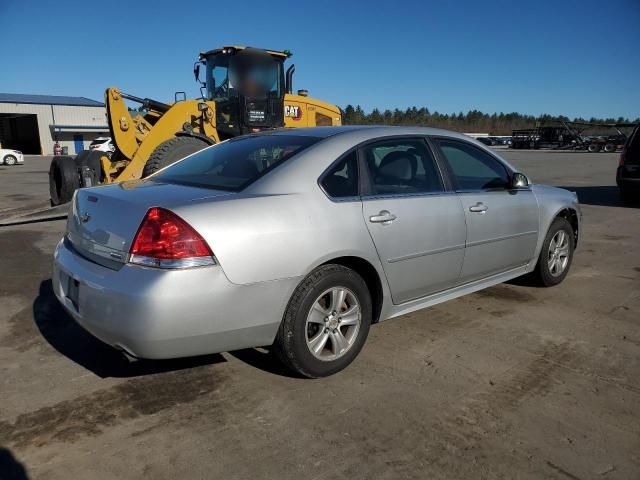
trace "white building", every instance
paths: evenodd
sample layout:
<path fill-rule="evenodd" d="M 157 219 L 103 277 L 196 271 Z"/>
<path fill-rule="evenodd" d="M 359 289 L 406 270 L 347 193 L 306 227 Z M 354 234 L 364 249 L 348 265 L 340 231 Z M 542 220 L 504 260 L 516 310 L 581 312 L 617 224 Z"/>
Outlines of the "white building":
<path fill-rule="evenodd" d="M 109 134 L 106 117 L 106 110 L 103 103 L 82 97 L 77 97 L 0 93 L 0 144 L 5 148 L 13 148 L 27 154 L 39 154 L 52 155 L 56 139 L 62 147 L 67 147 L 68 154 L 75 154 L 87 148 L 92 139 Z"/>

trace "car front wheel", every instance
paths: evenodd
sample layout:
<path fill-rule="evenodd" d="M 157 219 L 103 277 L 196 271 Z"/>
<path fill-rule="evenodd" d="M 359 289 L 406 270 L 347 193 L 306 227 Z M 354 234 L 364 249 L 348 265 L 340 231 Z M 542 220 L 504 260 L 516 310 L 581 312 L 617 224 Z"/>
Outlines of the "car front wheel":
<path fill-rule="evenodd" d="M 367 338 L 372 316 L 371 297 L 366 284 L 359 274 L 345 266 L 329 264 L 319 267 L 306 277 L 293 294 L 288 305 L 274 345 L 274 351 L 283 363 L 293 371 L 305 377 L 313 378 L 324 377 L 338 372 L 350 364 L 360 352 Z"/>
<path fill-rule="evenodd" d="M 539 284 L 546 287 L 554 286 L 562 282 L 568 273 L 572 261 L 574 249 L 574 235 L 572 225 L 564 218 L 558 217 L 553 222 L 547 233 L 539 256 L 534 275 Z"/>

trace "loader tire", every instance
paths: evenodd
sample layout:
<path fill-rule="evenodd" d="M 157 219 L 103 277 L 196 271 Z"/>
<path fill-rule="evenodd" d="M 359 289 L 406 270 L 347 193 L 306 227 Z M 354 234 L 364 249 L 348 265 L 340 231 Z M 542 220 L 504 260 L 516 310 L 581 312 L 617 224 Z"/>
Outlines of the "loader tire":
<path fill-rule="evenodd" d="M 78 168 L 75 158 L 68 156 L 56 156 L 51 163 L 49 173 L 49 180 L 51 204 L 53 206 L 61 205 L 70 201 L 74 192 L 79 186 L 79 177 Z"/>
<path fill-rule="evenodd" d="M 82 166 L 83 160 L 93 151 L 91 150 L 83 150 L 75 156 L 75 161 L 78 166 Z"/>
<path fill-rule="evenodd" d="M 181 159 L 189 155 L 205 148 L 209 146 L 206 142 L 195 137 L 181 136 L 166 141 L 162 143 L 156 148 L 147 161 L 143 169 L 142 176 L 144 178 L 167 166 L 172 164 Z"/>
<path fill-rule="evenodd" d="M 82 182 L 81 187 L 89 186 L 84 184 L 85 170 L 88 167 L 91 173 L 91 187 L 101 183 L 104 177 L 102 170 L 101 158 L 108 153 L 96 150 L 91 150 L 80 159 L 80 154 L 76 158 L 76 162 L 81 171 L 80 180 Z"/>

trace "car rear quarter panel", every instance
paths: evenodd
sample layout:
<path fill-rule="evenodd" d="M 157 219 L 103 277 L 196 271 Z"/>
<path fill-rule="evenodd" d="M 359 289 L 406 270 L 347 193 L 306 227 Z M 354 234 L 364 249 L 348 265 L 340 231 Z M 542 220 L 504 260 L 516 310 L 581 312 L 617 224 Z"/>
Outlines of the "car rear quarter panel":
<path fill-rule="evenodd" d="M 376 252 L 363 220 L 361 203 L 357 201 L 349 202 L 334 202 L 328 199 L 317 186 L 306 193 L 296 193 L 244 196 L 225 201 L 203 201 L 175 209 L 176 213 L 189 222 L 206 239 L 229 280 L 236 284 L 246 284 L 305 276 L 316 266 L 336 257 L 345 256 L 355 256 L 365 259 L 380 269 Z"/>

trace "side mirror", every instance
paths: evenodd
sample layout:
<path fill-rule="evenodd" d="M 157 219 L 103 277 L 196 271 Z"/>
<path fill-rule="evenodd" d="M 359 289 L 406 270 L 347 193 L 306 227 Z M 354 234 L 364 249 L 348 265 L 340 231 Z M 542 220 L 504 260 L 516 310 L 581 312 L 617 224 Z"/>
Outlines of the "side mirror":
<path fill-rule="evenodd" d="M 200 78 L 200 68 L 202 64 L 202 61 L 198 61 L 194 63 L 193 73 L 194 73 L 195 80 L 199 83 L 204 86 L 206 82 L 201 81 Z"/>
<path fill-rule="evenodd" d="M 529 186 L 529 182 L 527 177 L 523 174 L 517 172 L 512 175 L 511 180 L 511 185 L 510 185 L 512 189 L 519 189 L 526 188 Z"/>

